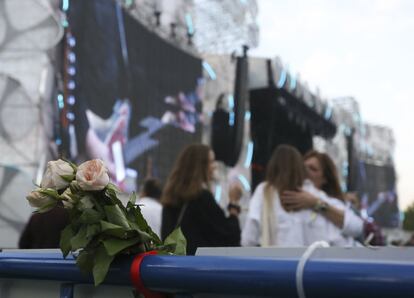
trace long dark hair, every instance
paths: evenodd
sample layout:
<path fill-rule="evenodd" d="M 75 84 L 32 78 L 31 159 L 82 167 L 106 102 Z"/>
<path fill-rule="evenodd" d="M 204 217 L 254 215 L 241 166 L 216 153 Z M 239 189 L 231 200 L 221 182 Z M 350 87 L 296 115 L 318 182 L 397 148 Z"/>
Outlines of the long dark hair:
<path fill-rule="evenodd" d="M 315 150 L 312 150 L 305 154 L 304 159 L 305 161 L 311 158 L 316 158 L 319 162 L 321 166 L 322 170 L 323 176 L 326 182 L 322 186 L 321 188 L 328 196 L 342 200 L 344 199 L 342 191 L 340 185 L 337 171 L 336 167 L 332 159 L 326 153 L 322 153 Z"/>
<path fill-rule="evenodd" d="M 209 158 L 209 154 L 211 150 L 209 146 L 202 144 L 193 144 L 186 147 L 180 154 L 167 180 L 165 188 L 161 199 L 161 203 L 166 206 L 171 205 L 177 205 L 195 198 L 198 193 L 203 189 L 204 185 L 208 185 L 209 181 L 208 176 Z"/>
<path fill-rule="evenodd" d="M 283 191 L 290 190 L 297 190 L 302 187 L 305 177 L 305 171 L 302 157 L 298 150 L 292 146 L 288 145 L 279 145 L 274 151 L 267 167 L 266 179 L 267 183 L 266 186 L 267 190 L 272 185 L 278 192 L 280 195 Z"/>

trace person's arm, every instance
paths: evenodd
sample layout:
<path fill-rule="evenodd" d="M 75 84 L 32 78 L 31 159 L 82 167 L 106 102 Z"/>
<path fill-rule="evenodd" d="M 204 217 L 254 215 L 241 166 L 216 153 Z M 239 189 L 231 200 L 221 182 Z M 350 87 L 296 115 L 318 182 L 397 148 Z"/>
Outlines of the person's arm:
<path fill-rule="evenodd" d="M 316 211 L 325 217 L 335 225 L 341 229 L 344 227 L 344 222 L 345 212 L 322 199 L 308 192 L 302 190 L 300 191 L 285 191 L 280 198 L 283 205 L 287 211 L 296 211 L 304 209 L 311 209 Z"/>
<path fill-rule="evenodd" d="M 331 204 L 320 199 L 319 199 L 317 204 L 315 205 L 314 205 L 313 209 L 322 215 L 330 221 L 336 226 L 341 229 L 345 228 L 344 227 L 345 219 L 345 211 L 338 208 Z"/>
<path fill-rule="evenodd" d="M 336 226 L 341 229 L 344 236 L 357 237 L 361 235 L 363 230 L 363 220 L 341 202 L 337 199 L 321 195 L 319 197 L 316 195 L 302 190 L 297 192 L 293 191 L 285 191 L 281 197 L 282 203 L 287 210 L 294 211 L 304 209 L 311 209 L 316 211 L 326 218 Z"/>
<path fill-rule="evenodd" d="M 341 202 L 336 199 L 331 199 L 333 205 L 334 204 L 335 206 L 335 201 L 339 202 L 336 204 L 341 204 L 341 206 L 336 207 L 340 209 L 342 205 L 343 207 L 344 215 L 344 221 L 342 230 L 342 234 L 346 236 L 350 236 L 351 237 L 356 238 L 362 235 L 363 233 L 364 223 L 363 219 L 359 216 L 350 208 L 346 206 Z"/>
<path fill-rule="evenodd" d="M 227 208 L 230 215 L 238 216 L 241 212 L 241 208 L 239 205 L 240 200 L 243 194 L 243 190 L 242 189 L 238 183 L 232 183 L 229 188 L 229 203 L 228 208 Z"/>
<path fill-rule="evenodd" d="M 329 197 L 323 192 L 320 193 L 320 198 L 329 204 L 329 205 L 343 213 L 343 224 L 341 228 L 343 235 L 355 238 L 359 237 L 363 232 L 363 228 L 364 224 L 362 218 L 355 213 L 355 212 L 342 201 L 336 198 Z"/>

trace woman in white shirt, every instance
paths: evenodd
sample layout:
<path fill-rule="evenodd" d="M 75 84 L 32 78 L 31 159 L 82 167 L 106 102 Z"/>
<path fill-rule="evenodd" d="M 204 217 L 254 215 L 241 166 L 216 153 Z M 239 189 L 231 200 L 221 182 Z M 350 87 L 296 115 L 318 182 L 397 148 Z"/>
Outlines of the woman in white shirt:
<path fill-rule="evenodd" d="M 243 246 L 307 246 L 317 240 L 324 240 L 331 243 L 338 239 L 342 238 L 340 231 L 336 226 L 318 213 L 309 209 L 304 209 L 296 211 L 289 210 L 280 199 L 279 194 L 289 191 L 302 189 L 316 197 L 320 195 L 320 191 L 315 188 L 311 182 L 305 180 L 305 171 L 301 155 L 294 147 L 287 145 L 280 145 L 274 152 L 267 166 L 266 181 L 258 185 L 251 200 L 246 222 L 242 234 L 242 238 L 241 242 Z"/>
<path fill-rule="evenodd" d="M 307 209 L 312 210 L 316 210 L 328 220 L 341 230 L 341 234 L 345 236 L 334 244 L 341 245 L 353 245 L 353 239 L 360 236 L 363 231 L 363 220 L 351 209 L 346 205 L 343 199 L 343 194 L 340 187 L 336 168 L 331 158 L 326 154 L 312 150 L 304 156 L 304 163 L 308 177 L 319 191 L 315 193 L 308 192 L 304 189 L 296 191 L 285 191 L 281 196 L 281 201 L 288 210 L 302 210 Z"/>

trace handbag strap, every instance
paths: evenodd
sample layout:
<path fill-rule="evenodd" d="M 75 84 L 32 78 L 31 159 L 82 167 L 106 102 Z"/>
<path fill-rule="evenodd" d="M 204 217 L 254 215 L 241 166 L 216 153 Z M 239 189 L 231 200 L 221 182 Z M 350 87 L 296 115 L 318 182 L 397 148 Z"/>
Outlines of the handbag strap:
<path fill-rule="evenodd" d="M 188 205 L 188 202 L 186 202 L 182 207 L 180 211 L 180 214 L 179 214 L 175 228 L 175 229 L 179 227 L 181 223 L 183 218 Z"/>

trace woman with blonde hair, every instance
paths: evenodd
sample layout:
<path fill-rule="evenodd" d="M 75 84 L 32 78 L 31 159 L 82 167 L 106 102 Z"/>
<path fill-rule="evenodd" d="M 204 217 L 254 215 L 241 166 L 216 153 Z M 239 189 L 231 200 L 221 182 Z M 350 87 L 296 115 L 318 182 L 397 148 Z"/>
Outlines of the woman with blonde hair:
<path fill-rule="evenodd" d="M 287 145 L 280 145 L 275 149 L 267 166 L 266 180 L 257 186 L 250 203 L 248 215 L 242 234 L 242 245 L 245 246 L 304 246 L 303 234 L 301 230 L 301 218 L 296 214 L 287 212 L 283 207 L 280 201 L 279 196 L 283 191 L 292 190 L 302 187 L 305 177 L 305 172 L 300 153 L 294 147 Z"/>
<path fill-rule="evenodd" d="M 214 175 L 215 165 L 215 160 L 214 153 L 209 146 L 201 144 L 192 144 L 185 148 L 179 156 L 167 181 L 162 197 L 161 202 L 164 206 L 162 220 L 162 238 L 164 238 L 177 227 L 180 226 L 187 240 L 187 254 L 194 254 L 198 247 L 240 246 L 240 229 L 238 217 L 241 208 L 237 205 L 239 197 L 231 196 L 228 208 L 229 213 L 229 217 L 226 217 L 224 212 L 216 202 L 209 188 Z"/>

